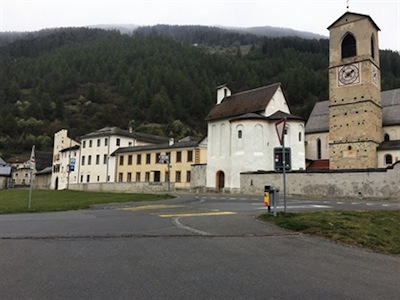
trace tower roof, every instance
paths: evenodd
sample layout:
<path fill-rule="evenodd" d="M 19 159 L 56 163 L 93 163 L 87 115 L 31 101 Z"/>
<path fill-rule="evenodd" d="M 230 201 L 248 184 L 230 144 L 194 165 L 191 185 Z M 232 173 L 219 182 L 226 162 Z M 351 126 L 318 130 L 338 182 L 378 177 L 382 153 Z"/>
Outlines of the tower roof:
<path fill-rule="evenodd" d="M 340 21 L 350 16 L 356 19 L 361 19 L 365 18 L 369 19 L 372 24 L 376 27 L 376 29 L 380 31 L 380 29 L 377 25 L 369 15 L 362 14 L 350 12 L 346 12 L 334 22 L 326 29 L 330 30 L 333 27 L 337 25 Z"/>

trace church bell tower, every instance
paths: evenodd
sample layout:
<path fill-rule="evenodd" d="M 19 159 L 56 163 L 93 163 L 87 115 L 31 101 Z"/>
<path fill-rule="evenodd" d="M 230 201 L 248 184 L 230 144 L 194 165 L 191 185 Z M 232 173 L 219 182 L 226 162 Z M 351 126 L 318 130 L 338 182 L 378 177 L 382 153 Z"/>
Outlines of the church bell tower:
<path fill-rule="evenodd" d="M 369 16 L 350 12 L 347 12 L 327 28 L 330 32 L 329 75 L 329 147 L 330 169 L 363 169 L 376 168 L 378 164 L 377 159 L 377 147 L 383 141 L 380 73 L 378 35 L 379 28 Z"/>

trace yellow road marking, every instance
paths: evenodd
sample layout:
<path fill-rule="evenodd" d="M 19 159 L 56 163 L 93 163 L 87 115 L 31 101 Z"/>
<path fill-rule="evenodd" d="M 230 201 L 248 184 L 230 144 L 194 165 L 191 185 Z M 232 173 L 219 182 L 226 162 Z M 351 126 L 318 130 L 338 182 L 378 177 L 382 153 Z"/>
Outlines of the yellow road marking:
<path fill-rule="evenodd" d="M 174 214 L 164 214 L 158 216 L 164 218 L 181 217 L 188 217 L 207 216 L 212 216 L 227 215 L 231 215 L 236 214 L 235 212 L 231 212 L 225 211 L 227 212 L 215 212 L 197 213 L 184 213 L 178 214 L 180 213 Z"/>
<path fill-rule="evenodd" d="M 148 205 L 146 206 L 130 207 L 124 208 L 118 209 L 120 210 L 129 211 L 133 211 L 150 210 L 159 209 L 176 208 L 180 208 L 185 206 L 175 205 Z"/>

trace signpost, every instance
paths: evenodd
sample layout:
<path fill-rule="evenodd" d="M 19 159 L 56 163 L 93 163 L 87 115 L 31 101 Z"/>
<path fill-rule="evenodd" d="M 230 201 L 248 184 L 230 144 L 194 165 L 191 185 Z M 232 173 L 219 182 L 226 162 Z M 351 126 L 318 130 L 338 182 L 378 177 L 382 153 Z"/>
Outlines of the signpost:
<path fill-rule="evenodd" d="M 282 147 L 282 161 L 283 169 L 282 167 L 283 173 L 283 185 L 284 207 L 284 211 L 286 214 L 286 166 L 285 141 L 285 137 L 284 139 L 286 123 L 286 118 L 284 118 L 275 123 L 275 126 L 279 141 Z"/>
<path fill-rule="evenodd" d="M 171 169 L 170 162 L 170 156 L 168 155 L 160 155 L 159 158 L 159 163 L 167 163 L 168 182 L 168 192 L 170 192 L 170 167 Z"/>
<path fill-rule="evenodd" d="M 35 145 L 33 145 L 32 148 L 29 164 L 30 170 L 30 186 L 28 200 L 28 208 L 30 211 L 31 207 L 32 190 L 33 188 L 34 172 L 36 168 L 35 155 Z"/>
<path fill-rule="evenodd" d="M 75 168 L 75 164 L 76 160 L 75 158 L 70 158 L 69 167 L 69 172 L 73 172 Z"/>
<path fill-rule="evenodd" d="M 75 158 L 71 158 L 70 156 L 69 160 L 68 169 L 67 186 L 67 190 L 69 189 L 70 173 L 74 171 L 75 170 L 75 166 L 76 160 Z"/>

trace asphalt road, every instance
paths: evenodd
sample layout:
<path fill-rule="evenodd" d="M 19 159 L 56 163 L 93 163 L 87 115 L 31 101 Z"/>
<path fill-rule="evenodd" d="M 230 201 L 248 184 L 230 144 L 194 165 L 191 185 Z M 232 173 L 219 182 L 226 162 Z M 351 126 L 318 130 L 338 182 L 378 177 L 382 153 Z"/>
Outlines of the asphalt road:
<path fill-rule="evenodd" d="M 375 253 L 291 232 L 257 221 L 253 217 L 265 211 L 261 197 L 198 195 L 181 195 L 177 199 L 155 202 L 105 205 L 86 210 L 67 212 L 7 215 L 0 215 L 0 299 L 399 299 L 400 257 Z M 287 200 L 287 210 L 354 209 L 399 209 L 399 204 L 383 203 L 349 203 L 303 200 Z"/>

